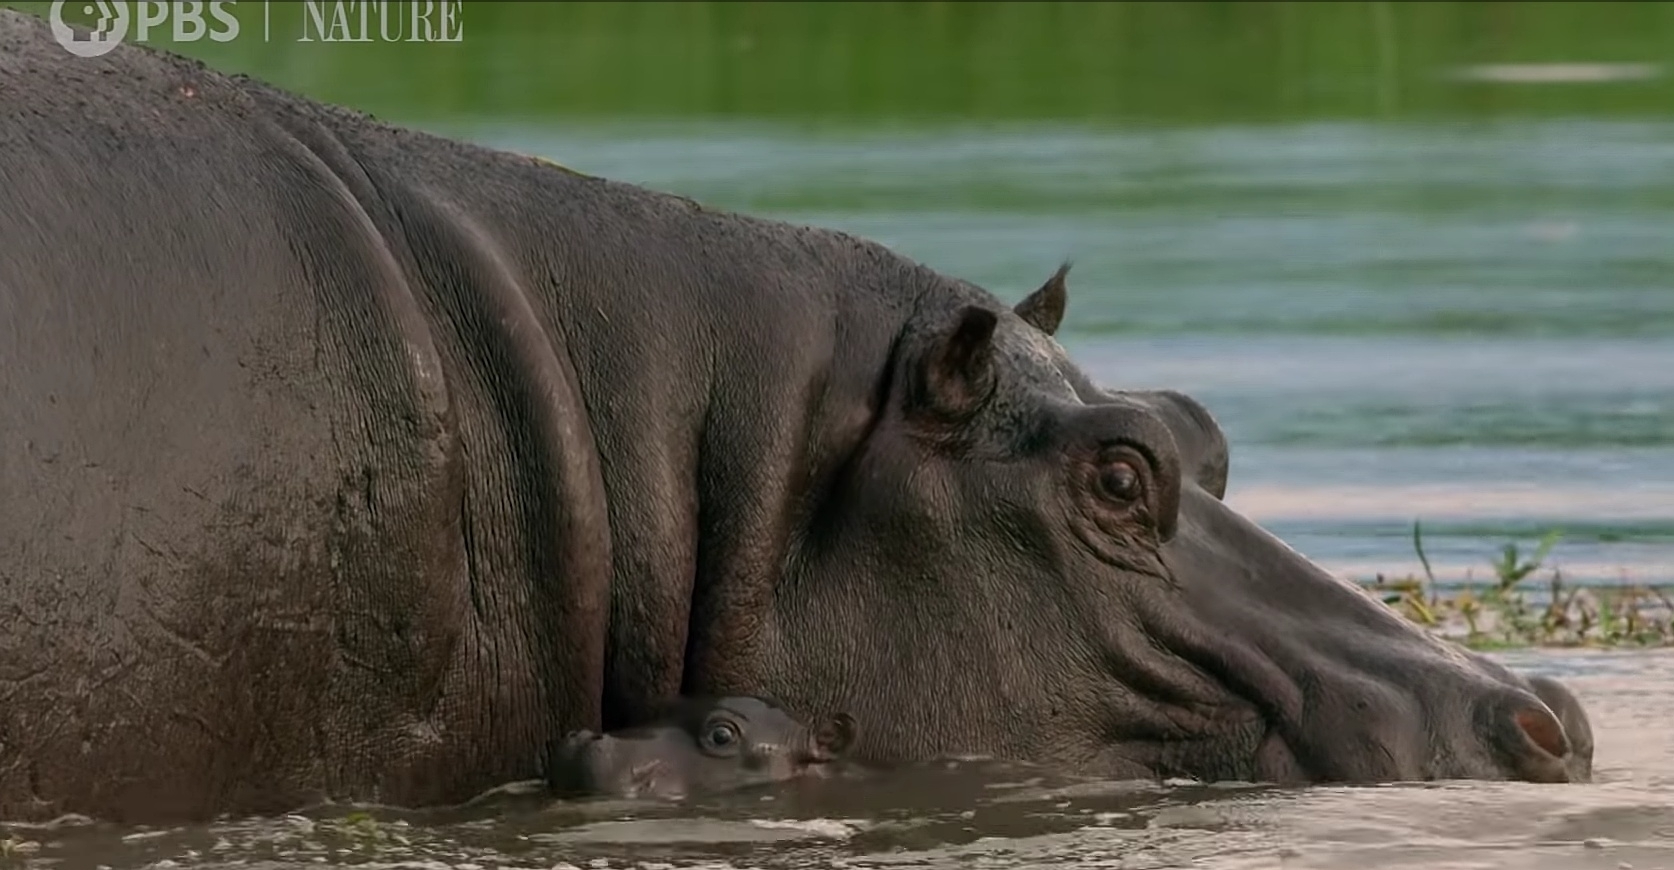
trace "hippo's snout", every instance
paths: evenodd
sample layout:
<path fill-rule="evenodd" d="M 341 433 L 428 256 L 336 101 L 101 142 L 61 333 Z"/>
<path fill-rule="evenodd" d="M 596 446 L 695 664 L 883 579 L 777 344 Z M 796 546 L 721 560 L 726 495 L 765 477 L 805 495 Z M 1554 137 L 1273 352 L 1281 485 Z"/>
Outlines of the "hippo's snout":
<path fill-rule="evenodd" d="M 628 798 L 643 796 L 677 797 L 683 794 L 683 785 L 674 768 L 658 753 L 668 749 L 657 741 L 641 739 L 627 739 L 580 729 L 565 735 L 554 754 L 549 781 L 558 791 L 588 794 L 602 793 Z"/>
<path fill-rule="evenodd" d="M 614 738 L 588 730 L 572 731 L 564 737 L 558 748 L 557 759 L 561 764 L 580 765 L 597 765 L 611 755 L 612 744 L 616 742 Z"/>
<path fill-rule="evenodd" d="M 1579 700 L 1565 685 L 1553 678 L 1544 676 L 1533 676 L 1528 679 L 1529 687 L 1559 722 L 1570 751 L 1564 761 L 1568 783 L 1591 783 L 1594 745 L 1590 722 Z"/>
<path fill-rule="evenodd" d="M 576 750 L 592 742 L 600 740 L 604 735 L 585 729 L 568 732 L 560 742 L 560 748 L 566 750 Z"/>
<path fill-rule="evenodd" d="M 605 735 L 588 730 L 578 730 L 566 734 L 554 747 L 547 776 L 549 784 L 554 790 L 563 793 L 583 793 L 595 791 L 609 780 L 608 774 L 615 766 L 614 740 Z"/>
<path fill-rule="evenodd" d="M 1498 751 L 1509 774 L 1519 780 L 1540 783 L 1562 783 L 1573 781 L 1571 760 L 1575 750 L 1559 717 L 1533 693 L 1518 688 L 1489 694 L 1478 702 L 1478 712 L 1480 727 L 1494 749 Z"/>

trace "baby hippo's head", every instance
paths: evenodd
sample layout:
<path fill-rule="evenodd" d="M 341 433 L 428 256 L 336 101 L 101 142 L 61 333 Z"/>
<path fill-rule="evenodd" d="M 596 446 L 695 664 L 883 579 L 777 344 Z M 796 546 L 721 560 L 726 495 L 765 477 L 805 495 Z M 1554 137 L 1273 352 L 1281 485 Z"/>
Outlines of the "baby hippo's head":
<path fill-rule="evenodd" d="M 548 775 L 549 784 L 560 794 L 676 799 L 699 793 L 713 793 L 822 774 L 824 765 L 837 759 L 855 740 L 856 722 L 843 712 L 811 728 L 796 720 L 776 702 L 760 697 L 725 697 L 721 698 L 684 698 L 670 704 L 653 722 L 603 735 L 588 731 L 571 732 L 556 749 Z"/>

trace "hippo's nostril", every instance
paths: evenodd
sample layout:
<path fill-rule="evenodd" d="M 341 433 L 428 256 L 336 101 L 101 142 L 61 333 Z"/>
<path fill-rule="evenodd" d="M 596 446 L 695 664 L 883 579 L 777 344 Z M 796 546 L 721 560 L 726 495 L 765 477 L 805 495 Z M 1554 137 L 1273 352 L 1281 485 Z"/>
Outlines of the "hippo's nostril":
<path fill-rule="evenodd" d="M 1518 728 L 1534 746 L 1555 758 L 1561 759 L 1569 754 L 1570 748 L 1562 726 L 1551 712 L 1543 707 L 1525 707 L 1516 711 L 1513 715 L 1513 719 Z"/>
<path fill-rule="evenodd" d="M 1530 687 L 1540 699 L 1556 716 L 1567 739 L 1570 753 L 1566 761 L 1571 782 L 1590 782 L 1592 778 L 1592 764 L 1594 745 L 1590 723 L 1577 697 L 1564 685 L 1551 677 L 1535 676 L 1529 679 Z"/>
<path fill-rule="evenodd" d="M 572 764 L 588 754 L 596 753 L 602 745 L 600 742 L 602 735 L 588 730 L 575 730 L 567 733 L 552 746 L 553 758 L 561 764 Z"/>
<path fill-rule="evenodd" d="M 1534 695 L 1524 691 L 1512 691 L 1491 698 L 1481 711 L 1490 718 L 1483 723 L 1507 766 L 1507 772 L 1517 779 L 1539 783 L 1561 783 L 1572 781 L 1570 760 L 1572 745 L 1563 725 L 1554 713 Z"/>

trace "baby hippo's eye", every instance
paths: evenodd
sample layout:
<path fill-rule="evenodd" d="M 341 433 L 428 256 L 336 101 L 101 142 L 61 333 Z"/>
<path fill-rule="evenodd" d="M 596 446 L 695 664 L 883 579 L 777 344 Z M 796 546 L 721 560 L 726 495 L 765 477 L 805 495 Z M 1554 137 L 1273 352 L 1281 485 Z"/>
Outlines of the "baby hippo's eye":
<path fill-rule="evenodd" d="M 726 721 L 715 721 L 706 725 L 701 739 L 705 749 L 716 752 L 729 752 L 735 750 L 740 740 L 740 734 L 738 729 L 733 723 Z"/>

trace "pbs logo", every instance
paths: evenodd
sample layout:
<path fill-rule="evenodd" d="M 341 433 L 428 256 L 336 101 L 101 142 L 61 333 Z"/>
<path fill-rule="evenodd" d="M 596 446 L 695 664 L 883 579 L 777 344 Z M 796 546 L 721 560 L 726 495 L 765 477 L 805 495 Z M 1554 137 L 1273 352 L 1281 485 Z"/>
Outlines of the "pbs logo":
<path fill-rule="evenodd" d="M 72 8 L 78 7 L 83 15 L 91 20 L 91 28 L 84 30 L 73 27 L 64 20 L 65 0 L 53 0 L 49 13 L 49 23 L 56 39 L 67 51 L 80 57 L 91 58 L 107 54 L 133 30 L 137 41 L 145 41 L 153 28 L 168 22 L 172 23 L 172 36 L 176 42 L 192 42 L 206 35 L 217 42 L 227 42 L 238 35 L 238 22 L 225 7 L 234 5 L 237 0 L 214 0 L 210 2 L 139 2 L 131 4 L 122 0 L 67 0 Z"/>

